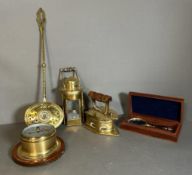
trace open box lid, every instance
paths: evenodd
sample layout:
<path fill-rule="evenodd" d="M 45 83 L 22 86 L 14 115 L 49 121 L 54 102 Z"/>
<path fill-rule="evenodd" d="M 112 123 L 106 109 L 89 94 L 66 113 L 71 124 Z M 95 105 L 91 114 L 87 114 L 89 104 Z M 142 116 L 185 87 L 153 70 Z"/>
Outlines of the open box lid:
<path fill-rule="evenodd" d="M 141 115 L 146 116 L 150 116 L 158 118 L 172 120 L 180 122 L 182 122 L 183 114 L 184 99 L 180 98 L 172 97 L 161 96 L 157 95 L 140 93 L 134 92 L 130 92 L 128 98 L 128 103 L 129 107 L 128 108 L 128 112 L 129 116 Z"/>

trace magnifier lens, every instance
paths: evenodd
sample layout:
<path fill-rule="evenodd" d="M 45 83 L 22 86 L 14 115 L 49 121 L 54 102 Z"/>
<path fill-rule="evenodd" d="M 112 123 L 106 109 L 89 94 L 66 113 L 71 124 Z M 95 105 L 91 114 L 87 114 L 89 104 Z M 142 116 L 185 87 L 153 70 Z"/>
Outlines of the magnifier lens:
<path fill-rule="evenodd" d="M 137 125 L 141 125 L 142 126 L 147 124 L 146 121 L 143 120 L 139 118 L 132 118 L 128 120 L 129 123 Z"/>

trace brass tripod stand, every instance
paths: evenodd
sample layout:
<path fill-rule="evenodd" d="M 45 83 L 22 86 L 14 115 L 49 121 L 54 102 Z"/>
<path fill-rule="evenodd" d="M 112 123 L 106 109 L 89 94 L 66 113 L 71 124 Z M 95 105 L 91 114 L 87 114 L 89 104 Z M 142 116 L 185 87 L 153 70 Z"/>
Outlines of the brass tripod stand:
<path fill-rule="evenodd" d="M 48 102 L 46 98 L 46 72 L 45 53 L 45 28 L 46 20 L 45 13 L 41 7 L 37 12 L 37 16 L 36 20 L 38 24 L 40 35 L 40 50 L 41 66 L 42 86 L 43 98 L 42 102 L 36 103 L 32 105 L 25 111 L 25 115 L 24 119 L 26 124 L 29 125 L 37 123 L 45 123 L 53 125 L 56 129 L 62 122 L 64 117 L 63 109 L 62 111 L 61 107 L 54 103 Z"/>

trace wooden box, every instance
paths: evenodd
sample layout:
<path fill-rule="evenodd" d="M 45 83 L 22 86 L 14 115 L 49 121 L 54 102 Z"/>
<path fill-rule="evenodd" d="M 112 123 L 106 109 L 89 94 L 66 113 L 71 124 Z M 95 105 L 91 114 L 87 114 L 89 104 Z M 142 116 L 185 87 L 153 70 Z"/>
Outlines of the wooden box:
<path fill-rule="evenodd" d="M 173 141 L 177 141 L 179 135 L 183 120 L 183 113 L 184 99 L 180 98 L 172 97 L 161 96 L 152 94 L 147 94 L 134 92 L 130 92 L 128 96 L 128 117 L 123 118 L 120 122 L 120 128 L 127 130 L 134 131 L 139 133 L 156 137 Z M 134 123 L 134 124 L 129 122 L 131 118 L 141 118 L 153 127 L 149 127 L 145 125 L 143 126 Z M 164 128 L 172 128 L 173 130 L 174 131 L 165 130 Z M 153 126 L 158 126 L 156 127 Z"/>

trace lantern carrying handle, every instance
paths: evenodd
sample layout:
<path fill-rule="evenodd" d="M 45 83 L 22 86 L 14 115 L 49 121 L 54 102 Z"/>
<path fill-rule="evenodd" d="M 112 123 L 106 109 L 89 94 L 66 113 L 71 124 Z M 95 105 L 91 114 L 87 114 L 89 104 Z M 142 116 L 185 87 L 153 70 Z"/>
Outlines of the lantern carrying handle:
<path fill-rule="evenodd" d="M 106 115 L 110 114 L 109 113 L 109 104 L 111 100 L 112 102 L 112 97 L 104 94 L 99 93 L 94 91 L 90 91 L 88 94 L 89 97 L 91 98 L 93 106 L 94 109 L 101 112 Z M 101 110 L 96 103 L 97 101 L 100 102 L 104 103 L 104 111 Z"/>
<path fill-rule="evenodd" d="M 77 71 L 76 67 L 66 67 L 64 68 L 60 68 L 59 71 L 59 78 L 62 79 L 66 77 L 66 73 L 72 73 L 72 76 L 77 78 L 78 80 L 79 78 L 77 72 Z"/>

